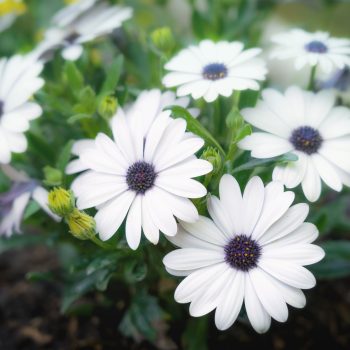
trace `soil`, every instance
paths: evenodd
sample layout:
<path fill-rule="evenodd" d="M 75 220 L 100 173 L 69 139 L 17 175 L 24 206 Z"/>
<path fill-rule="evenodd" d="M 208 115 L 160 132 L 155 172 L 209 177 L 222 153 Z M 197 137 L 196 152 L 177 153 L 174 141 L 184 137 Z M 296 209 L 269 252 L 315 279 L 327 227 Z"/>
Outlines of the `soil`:
<path fill-rule="evenodd" d="M 82 313 L 78 315 L 65 316 L 60 313 L 60 287 L 55 279 L 43 282 L 26 280 L 26 271 L 58 271 L 58 261 L 53 252 L 44 247 L 36 247 L 3 253 L 0 257 L 0 350 L 24 350 L 41 349 L 58 350 L 82 349 L 103 350 L 107 349 L 130 350 L 151 350 L 155 349 L 168 350 L 185 350 L 181 345 L 181 333 L 183 325 L 172 323 L 165 339 L 156 346 L 144 341 L 137 343 L 122 336 L 117 329 L 123 312 L 117 307 L 106 307 L 98 302 L 99 294 L 94 292 L 87 296 L 85 302 L 95 306 L 92 313 Z M 209 350 L 254 349 L 273 349 L 277 350 L 290 349 L 350 349 L 350 278 L 327 282 L 319 282 L 314 290 L 307 292 L 308 304 L 303 311 L 290 308 L 290 315 L 287 324 L 273 323 L 270 331 L 264 335 L 255 334 L 249 326 L 238 325 L 225 332 L 218 332 L 213 325 L 209 330 Z M 118 288 L 111 287 L 107 293 L 113 294 L 115 299 L 123 295 L 116 295 Z"/>

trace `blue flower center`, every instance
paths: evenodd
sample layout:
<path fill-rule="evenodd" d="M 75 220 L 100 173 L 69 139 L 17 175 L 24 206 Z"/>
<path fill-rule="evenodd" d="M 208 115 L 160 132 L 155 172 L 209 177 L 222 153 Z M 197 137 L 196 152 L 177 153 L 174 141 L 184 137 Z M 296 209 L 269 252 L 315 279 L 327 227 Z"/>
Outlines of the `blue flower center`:
<path fill-rule="evenodd" d="M 138 194 L 145 194 L 146 191 L 153 187 L 157 175 L 153 165 L 143 161 L 138 161 L 129 167 L 126 177 L 127 184 L 130 190 L 134 191 Z"/>
<path fill-rule="evenodd" d="M 314 53 L 326 53 L 328 50 L 327 46 L 322 42 L 317 40 L 314 40 L 305 45 L 305 49 L 309 52 Z"/>
<path fill-rule="evenodd" d="M 233 238 L 230 241 L 224 248 L 225 254 L 225 261 L 232 267 L 238 270 L 245 271 L 245 272 L 257 267 L 257 263 L 261 255 L 261 248 L 257 242 L 249 237 L 245 235 L 238 235 Z"/>
<path fill-rule="evenodd" d="M 215 81 L 226 77 L 228 72 L 227 68 L 224 64 L 220 63 L 212 63 L 207 65 L 203 68 L 202 75 L 205 79 Z"/>
<path fill-rule="evenodd" d="M 315 129 L 309 126 L 303 126 L 294 130 L 290 138 L 290 142 L 292 143 L 296 150 L 298 150 L 310 155 L 317 152 L 321 146 L 323 140 L 318 130 Z"/>

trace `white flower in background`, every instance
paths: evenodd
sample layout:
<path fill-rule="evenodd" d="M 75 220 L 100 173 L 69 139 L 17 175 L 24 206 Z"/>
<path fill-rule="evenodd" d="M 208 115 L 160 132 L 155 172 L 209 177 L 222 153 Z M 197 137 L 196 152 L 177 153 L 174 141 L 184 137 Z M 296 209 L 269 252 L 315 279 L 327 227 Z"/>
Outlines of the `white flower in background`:
<path fill-rule="evenodd" d="M 342 68 L 346 65 L 350 65 L 350 40 L 330 37 L 328 33 L 322 32 L 309 33 L 300 29 L 294 29 L 287 32 L 274 35 L 271 40 L 280 46 L 271 52 L 271 58 L 274 58 L 282 60 L 287 60 L 291 58 L 295 58 L 295 68 L 298 70 L 307 65 L 312 66 L 319 66 L 322 71 L 329 72 L 334 68 Z"/>
<path fill-rule="evenodd" d="M 243 51 L 244 45 L 240 42 L 230 42 L 222 41 L 215 43 L 209 40 L 202 40 L 197 47 L 195 45 L 181 51 L 165 65 L 165 69 L 172 71 L 163 77 L 163 84 L 167 87 L 172 87 L 179 86 L 177 90 L 177 95 L 182 96 L 191 95 L 195 100 L 202 97 L 208 102 L 212 102 L 220 95 L 228 97 L 232 94 L 234 90 L 247 90 L 245 89 L 259 90 L 259 85 L 258 81 L 264 80 L 267 72 L 264 62 L 260 59 L 255 57 L 262 51 L 258 48 L 254 48 Z"/>
<path fill-rule="evenodd" d="M 186 131 L 186 122 L 182 119 L 172 119 L 169 111 L 160 112 L 160 91 L 154 90 L 143 93 L 125 115 L 122 109 L 118 108 L 117 114 L 111 120 L 114 141 L 101 132 L 92 143 L 88 142 L 78 150 L 80 166 L 76 170 L 88 169 L 76 178 L 72 185 L 72 189 L 77 198 L 77 207 L 82 210 L 96 206 L 96 228 L 102 240 L 107 240 L 113 236 L 126 218 L 126 238 L 130 248 L 135 249 L 139 246 L 142 228 L 147 239 L 156 244 L 159 239 L 159 231 L 171 236 L 177 233 L 177 224 L 174 216 L 187 222 L 195 222 L 198 218 L 197 209 L 189 199 L 203 197 L 207 192 L 204 186 L 191 178 L 209 173 L 213 168 L 209 162 L 196 158 L 194 154 L 205 144 L 202 139 Z"/>
<path fill-rule="evenodd" d="M 86 0 L 69 6 L 65 9 L 60 11 L 54 18 L 54 26 L 47 31 L 43 40 L 34 51 L 35 56 L 47 61 L 49 55 L 56 49 L 62 49 L 62 55 L 65 60 L 77 60 L 81 55 L 83 51 L 83 44 L 109 34 L 115 29 L 121 26 L 124 21 L 130 19 L 132 15 L 132 8 L 117 5 L 111 6 L 106 2 L 98 2 Z"/>
<path fill-rule="evenodd" d="M 22 14 L 26 11 L 26 6 L 23 2 L 22 0 L 0 0 L 0 32 L 4 31 L 5 30 L 10 27 L 18 16 Z"/>
<path fill-rule="evenodd" d="M 8 237 L 12 236 L 15 233 L 21 233 L 21 225 L 26 207 L 31 199 L 38 203 L 43 210 L 56 221 L 60 221 L 60 218 L 51 211 L 48 206 L 48 193 L 37 181 L 29 179 L 26 175 L 18 172 L 8 166 L 2 166 L 2 170 L 12 178 L 13 184 L 11 188 L 8 192 L 0 194 L 0 236 L 4 235 Z"/>
<path fill-rule="evenodd" d="M 148 123 L 152 123 L 156 116 L 162 112 L 166 108 L 172 106 L 180 106 L 187 109 L 194 118 L 198 117 L 199 113 L 199 109 L 195 108 L 187 108 L 190 102 L 189 97 L 176 98 L 174 92 L 168 91 L 162 93 L 160 90 L 154 89 L 149 91 L 143 91 L 138 97 L 135 103 L 129 105 L 124 108 L 125 111 L 128 116 L 128 120 L 132 120 L 129 118 L 136 118 L 149 103 L 149 101 L 152 101 L 152 105 L 150 109 L 147 109 Z M 84 151 L 90 148 L 93 148 L 95 143 L 94 140 L 88 139 L 84 139 L 75 142 L 72 148 L 72 154 L 79 157 Z M 78 158 L 73 160 L 67 165 L 66 172 L 68 174 L 73 174 L 89 169 Z M 146 125 L 147 130 L 150 125 Z"/>
<path fill-rule="evenodd" d="M 220 199 L 214 196 L 208 199 L 208 210 L 212 219 L 201 216 L 196 223 L 182 223 L 176 236 L 167 239 L 180 248 L 166 255 L 163 261 L 168 272 L 176 276 L 187 276 L 179 285 L 175 292 L 175 300 L 180 303 L 191 303 L 189 310 L 190 314 L 195 317 L 203 316 L 215 309 L 215 323 L 218 329 L 225 330 L 235 322 L 244 302 L 247 315 L 254 329 L 261 334 L 270 328 L 271 318 L 284 323 L 288 317 L 287 304 L 297 308 L 305 307 L 306 299 L 301 289 L 313 288 L 316 282 L 314 276 L 302 266 L 316 263 L 324 257 L 324 252 L 320 247 L 310 244 L 318 237 L 318 231 L 314 224 L 304 222 L 308 212 L 308 205 L 303 203 L 291 206 L 295 195 L 291 192 L 284 192 L 283 185 L 278 182 L 271 182 L 265 188 L 259 176 L 252 178 L 247 185 L 242 196 L 238 183 L 231 175 L 223 175 L 219 185 Z"/>
<path fill-rule="evenodd" d="M 19 56 L 15 56 L 8 59 L 4 58 L 0 60 L 0 163 L 9 163 L 11 159 L 11 153 L 23 153 L 27 148 L 27 141 L 23 133 L 29 129 L 31 120 L 39 117 L 42 113 L 41 107 L 37 104 L 29 101 L 33 94 L 39 90 L 43 86 L 44 82 L 39 76 L 43 68 L 43 64 L 33 61 L 31 57 Z"/>
<path fill-rule="evenodd" d="M 326 90 L 316 93 L 305 91 L 297 87 L 289 87 L 284 95 L 272 89 L 267 89 L 262 92 L 262 99 L 255 108 L 248 108 L 241 111 L 245 120 L 262 131 L 256 132 L 242 140 L 239 144 L 240 148 L 252 151 L 251 156 L 257 158 L 269 158 L 292 152 L 298 156 L 298 160 L 284 165 L 276 166 L 273 173 L 273 179 L 281 181 L 289 188 L 294 188 L 301 183 L 304 194 L 309 201 L 316 201 L 321 195 L 321 179 L 331 188 L 337 191 L 341 191 L 343 184 L 350 186 L 350 109 L 340 106 L 335 107 L 335 95 L 333 91 Z"/>

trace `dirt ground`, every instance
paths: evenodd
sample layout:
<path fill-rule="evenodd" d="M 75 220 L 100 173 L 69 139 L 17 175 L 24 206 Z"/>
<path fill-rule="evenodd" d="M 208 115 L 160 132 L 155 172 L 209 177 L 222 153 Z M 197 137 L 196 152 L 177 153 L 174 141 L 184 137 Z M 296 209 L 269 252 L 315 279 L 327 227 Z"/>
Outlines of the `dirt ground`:
<path fill-rule="evenodd" d="M 31 282 L 25 278 L 27 271 L 58 271 L 58 263 L 54 254 L 46 248 L 39 247 L 8 252 L 0 256 L 0 350 L 35 349 L 65 350 L 76 349 L 87 349 L 150 350 L 160 348 L 146 342 L 136 343 L 122 336 L 117 329 L 122 315 L 118 307 L 104 307 L 98 302 L 99 294 L 91 294 L 86 297 L 86 301 L 95 306 L 92 313 L 64 317 L 59 311 L 60 301 L 60 288 L 54 278 L 48 282 Z M 248 349 L 325 349 L 350 349 L 350 278 L 331 282 L 319 282 L 315 289 L 307 293 L 308 305 L 304 310 L 291 310 L 287 324 L 278 324 L 274 321 L 270 332 L 264 335 L 258 335 L 249 328 L 241 325 L 233 327 L 227 332 L 218 332 L 212 325 L 209 331 L 209 350 Z M 167 336 L 167 342 L 163 342 L 162 350 L 184 349 L 181 345 L 181 333 L 182 325 L 172 323 Z M 107 292 L 116 298 L 124 296 L 115 294 L 118 289 L 111 286 Z"/>

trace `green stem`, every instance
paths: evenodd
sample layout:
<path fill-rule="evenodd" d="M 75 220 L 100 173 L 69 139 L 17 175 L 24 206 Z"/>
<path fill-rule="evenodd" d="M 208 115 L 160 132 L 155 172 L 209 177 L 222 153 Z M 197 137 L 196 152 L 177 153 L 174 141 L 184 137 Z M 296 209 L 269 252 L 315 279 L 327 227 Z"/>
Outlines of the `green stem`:
<path fill-rule="evenodd" d="M 93 236 L 89 239 L 98 246 L 106 250 L 116 250 L 116 247 L 114 247 L 111 245 L 100 240 L 95 236 Z"/>
<path fill-rule="evenodd" d="M 239 108 L 239 104 L 241 93 L 241 91 L 236 90 L 235 92 L 234 90 L 233 97 L 233 107 L 237 107 L 238 110 Z"/>
<path fill-rule="evenodd" d="M 308 90 L 313 91 L 315 87 L 315 81 L 316 75 L 317 65 L 314 65 L 311 69 L 309 81 L 308 86 Z"/>

